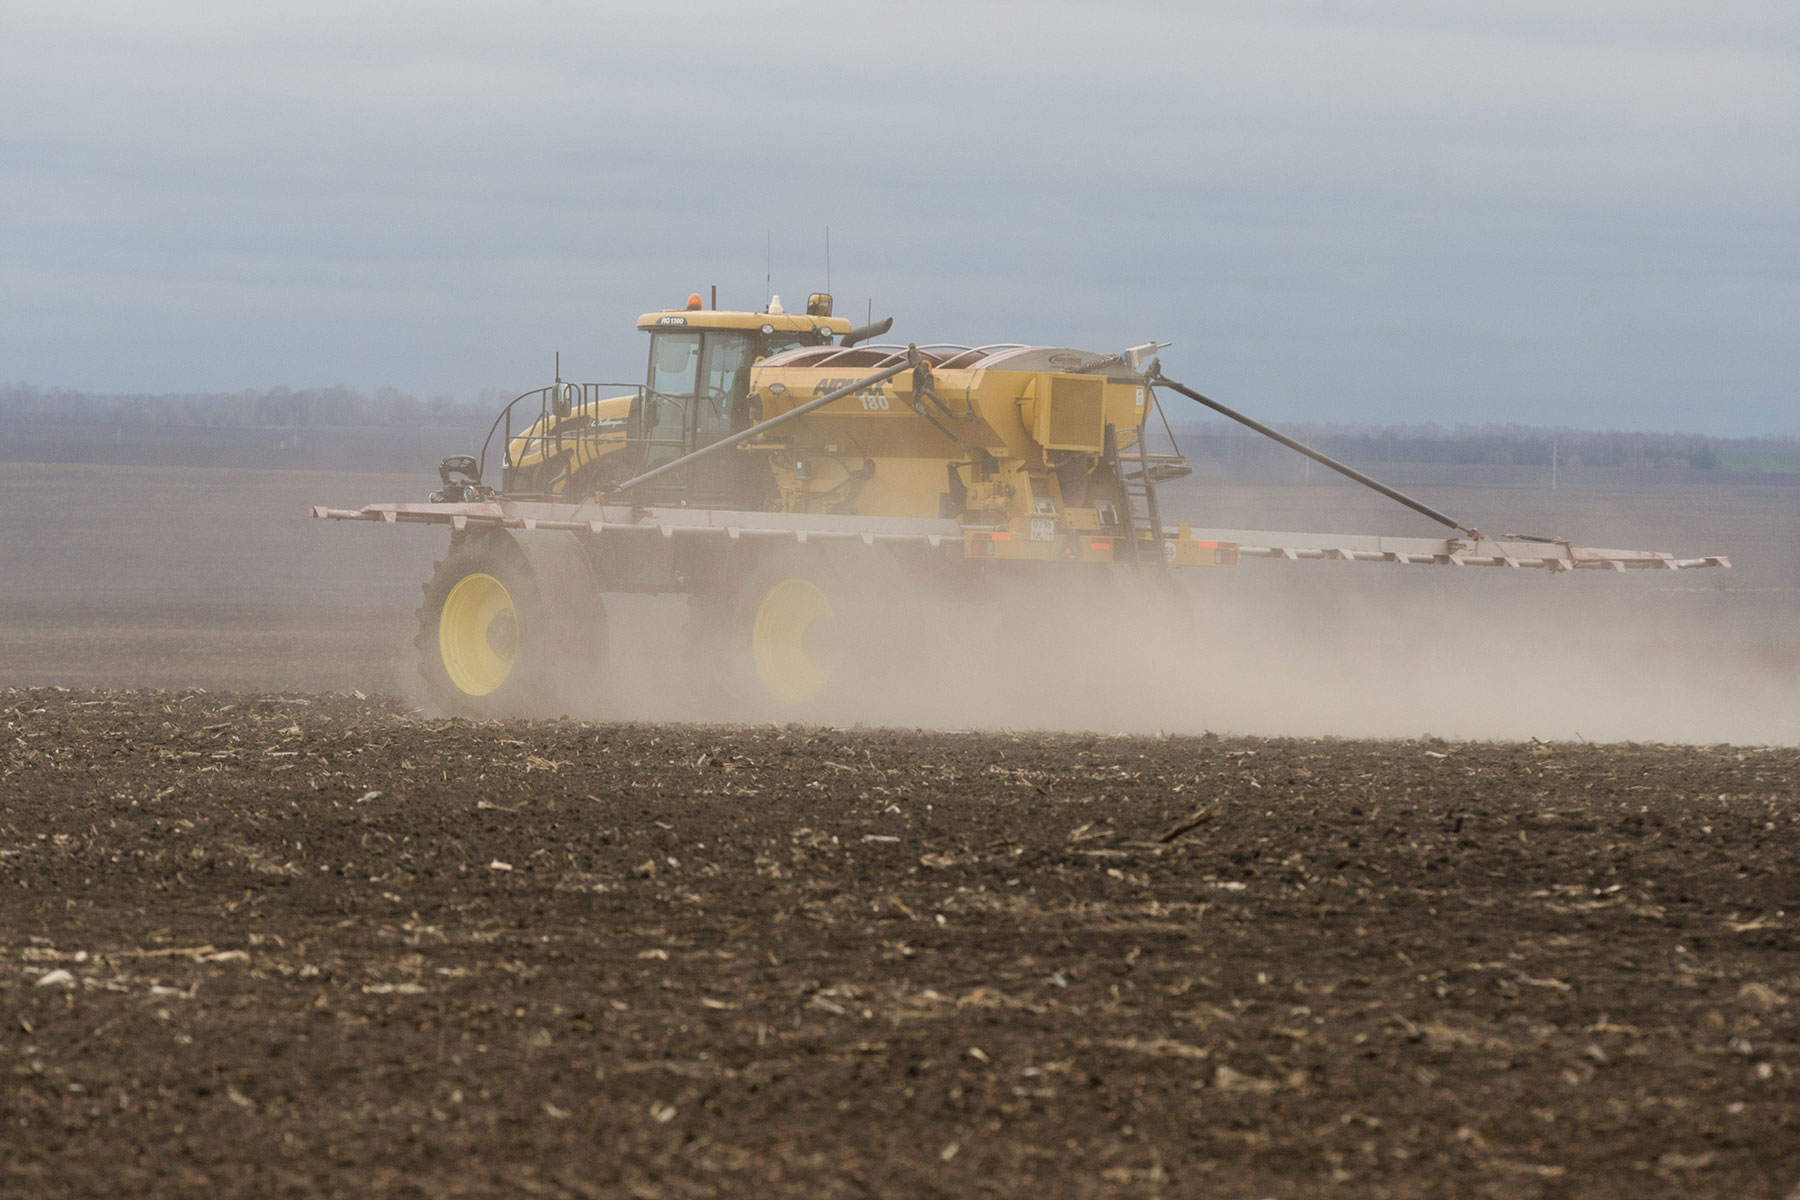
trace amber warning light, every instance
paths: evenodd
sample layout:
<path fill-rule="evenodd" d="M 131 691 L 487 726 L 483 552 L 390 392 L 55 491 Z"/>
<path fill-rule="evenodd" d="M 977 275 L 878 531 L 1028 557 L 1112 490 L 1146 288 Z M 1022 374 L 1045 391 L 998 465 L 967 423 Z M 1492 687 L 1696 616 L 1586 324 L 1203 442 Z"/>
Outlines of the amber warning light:
<path fill-rule="evenodd" d="M 698 293 L 691 293 L 687 300 L 686 308 L 691 311 L 702 309 L 702 296 Z"/>

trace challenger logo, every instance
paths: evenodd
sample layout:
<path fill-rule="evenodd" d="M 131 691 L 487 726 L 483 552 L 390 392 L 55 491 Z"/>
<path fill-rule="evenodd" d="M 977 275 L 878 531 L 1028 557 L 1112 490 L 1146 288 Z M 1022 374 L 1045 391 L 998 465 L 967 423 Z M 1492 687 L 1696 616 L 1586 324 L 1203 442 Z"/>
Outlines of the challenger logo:
<path fill-rule="evenodd" d="M 859 400 L 864 411 L 887 411 L 890 407 L 890 399 L 883 384 L 878 383 L 852 393 L 849 398 Z M 857 381 L 853 378 L 829 378 L 818 381 L 811 394 L 816 398 L 850 385 Z"/>

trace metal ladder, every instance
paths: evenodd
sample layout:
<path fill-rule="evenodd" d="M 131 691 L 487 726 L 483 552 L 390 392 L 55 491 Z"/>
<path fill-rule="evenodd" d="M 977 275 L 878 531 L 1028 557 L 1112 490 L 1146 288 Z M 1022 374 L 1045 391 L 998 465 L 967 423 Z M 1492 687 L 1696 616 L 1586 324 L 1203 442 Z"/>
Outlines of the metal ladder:
<path fill-rule="evenodd" d="M 1119 521 L 1132 564 L 1140 569 L 1147 566 L 1159 572 L 1166 571 L 1163 527 L 1148 455 L 1146 451 L 1145 429 L 1141 424 L 1137 431 L 1137 471 L 1126 471 L 1127 458 L 1120 456 L 1115 428 L 1110 422 L 1105 426 L 1103 454 L 1119 486 L 1120 498 Z M 1149 539 L 1139 538 L 1139 513 L 1148 524 Z"/>

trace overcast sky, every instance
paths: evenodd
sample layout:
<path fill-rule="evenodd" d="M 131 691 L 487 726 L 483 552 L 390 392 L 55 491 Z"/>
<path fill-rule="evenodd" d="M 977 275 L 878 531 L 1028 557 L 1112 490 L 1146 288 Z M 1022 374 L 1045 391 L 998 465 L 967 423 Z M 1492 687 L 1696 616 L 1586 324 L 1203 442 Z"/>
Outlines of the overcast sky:
<path fill-rule="evenodd" d="M 893 315 L 902 340 L 1053 343 L 1112 349 L 1156 337 L 1169 374 L 1271 420 L 1519 423 L 1731 433 L 1800 433 L 1800 9 L 1794 0 L 1508 0 L 1452 7 L 1433 0 L 958 4 L 459 3 L 293 4 L 0 0 L 0 380 L 103 391 L 185 391 L 344 384 L 460 397 L 539 386 L 559 349 L 570 378 L 639 378 L 644 354 L 634 317 L 717 283 L 722 307 L 762 307 L 768 258 L 775 290 L 792 306 L 825 285 L 825 228 L 839 313 Z"/>

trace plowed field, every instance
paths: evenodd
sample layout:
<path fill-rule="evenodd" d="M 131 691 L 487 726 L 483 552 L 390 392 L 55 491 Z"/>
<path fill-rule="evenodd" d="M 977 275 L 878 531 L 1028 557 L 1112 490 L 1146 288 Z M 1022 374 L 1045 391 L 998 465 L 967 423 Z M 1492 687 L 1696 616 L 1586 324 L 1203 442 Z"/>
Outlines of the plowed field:
<path fill-rule="evenodd" d="M 457 723 L 354 697 L 32 689 L 0 693 L 0 1194 L 38 1196 L 1130 1196 L 1789 1197 L 1800 1180 L 1800 750 L 930 733 L 809 728 Z"/>

